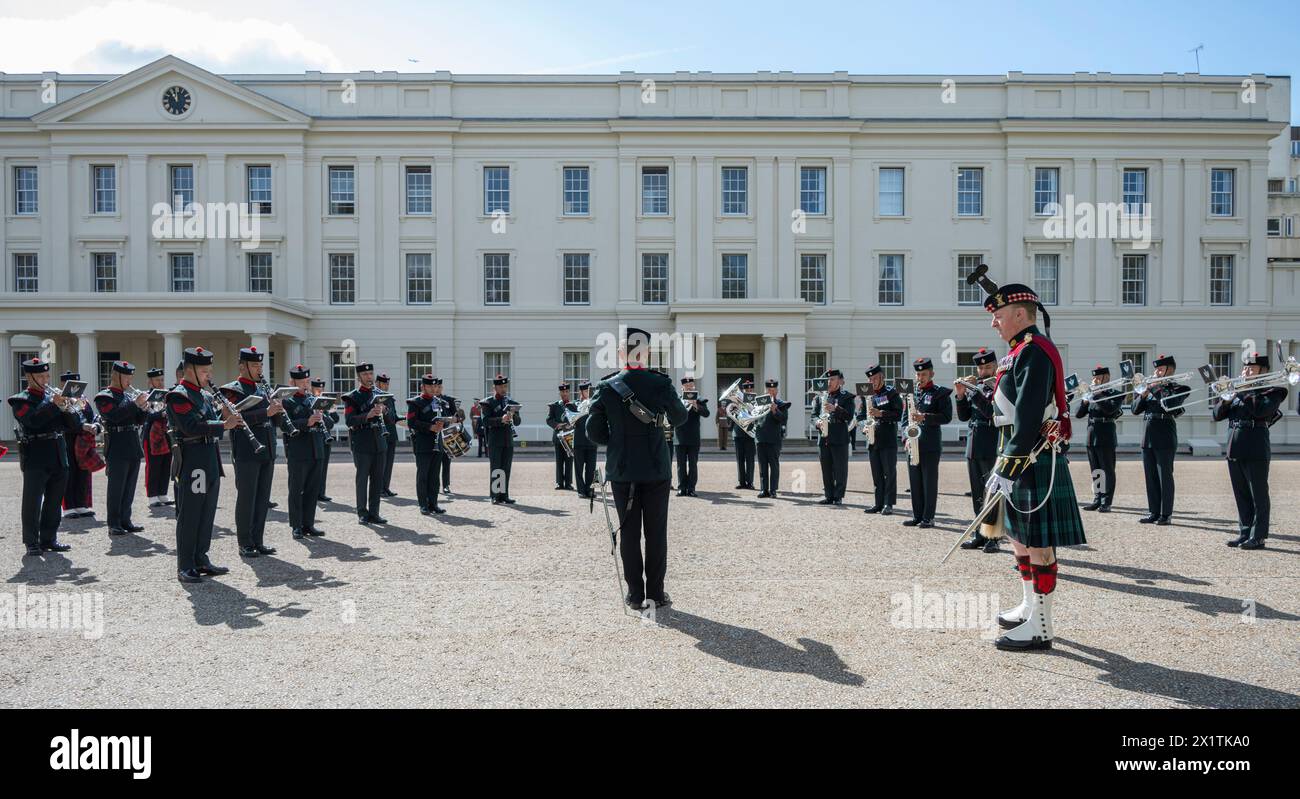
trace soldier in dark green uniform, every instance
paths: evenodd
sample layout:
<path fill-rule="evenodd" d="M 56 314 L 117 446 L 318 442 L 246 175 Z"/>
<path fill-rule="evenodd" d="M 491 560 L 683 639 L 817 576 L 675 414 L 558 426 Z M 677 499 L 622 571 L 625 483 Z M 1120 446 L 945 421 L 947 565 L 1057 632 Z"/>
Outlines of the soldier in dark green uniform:
<path fill-rule="evenodd" d="M 1213 413 L 1215 421 L 1229 421 L 1229 430 L 1225 455 L 1239 515 L 1239 538 L 1228 542 L 1228 546 L 1251 550 L 1263 548 L 1269 533 L 1270 517 L 1269 475 L 1271 448 L 1269 427 L 1281 417 L 1288 395 L 1287 387 L 1276 386 L 1238 392 L 1229 400 L 1214 400 Z M 1254 353 L 1245 357 L 1242 378 L 1256 377 L 1269 369 L 1268 355 Z"/>
<path fill-rule="evenodd" d="M 979 514 L 985 499 L 984 487 L 998 455 L 997 429 L 993 424 L 992 384 L 985 379 L 995 376 L 998 360 L 995 353 L 981 347 L 972 359 L 977 369 L 978 390 L 971 390 L 962 382 L 954 383 L 958 420 L 969 422 L 965 453 L 974 514 Z M 976 529 L 967 540 L 960 545 L 964 549 L 981 549 L 986 553 L 997 553 L 999 545 L 997 538 L 986 538 Z"/>
<path fill-rule="evenodd" d="M 828 381 L 825 402 L 819 393 L 813 403 L 812 418 L 816 421 L 825 413 L 827 417 L 827 432 L 823 435 L 818 429 L 818 450 L 825 497 L 818 504 L 829 505 L 841 505 L 846 489 L 848 470 L 849 446 L 848 425 L 853 423 L 854 407 L 854 396 L 843 388 L 844 379 L 841 370 L 829 368 L 822 376 Z"/>
<path fill-rule="evenodd" d="M 261 396 L 263 401 L 240 414 L 263 449 L 257 450 L 247 435 L 235 435 L 230 439 L 236 487 L 235 523 L 240 555 L 246 557 L 275 554 L 275 548 L 267 546 L 264 541 L 266 520 L 271 503 L 270 499 L 277 449 L 273 419 L 283 413 L 281 401 L 271 399 L 259 384 L 262 380 L 264 354 L 252 346 L 239 351 L 238 379 L 222 386 L 220 390 L 233 406 L 251 396 Z"/>
<path fill-rule="evenodd" d="M 177 537 L 178 579 L 185 583 L 201 583 L 201 575 L 220 575 L 229 572 L 228 568 L 212 564 L 208 556 L 220 487 L 222 472 L 218 442 L 226 430 L 240 426 L 240 417 L 209 397 L 199 386 L 210 385 L 212 372 L 212 353 L 200 347 L 184 350 L 185 375 L 181 382 L 167 394 L 168 422 L 174 433 L 173 469 L 178 479 Z"/>
<path fill-rule="evenodd" d="M 1142 442 L 1142 450 L 1149 515 L 1140 519 L 1140 523 L 1170 524 L 1175 495 L 1174 464 L 1178 441 L 1176 418 L 1186 411 L 1180 406 L 1190 391 L 1189 386 L 1166 381 L 1149 388 L 1142 386 L 1136 391 L 1132 409 L 1133 415 L 1141 415 L 1147 421 Z M 1173 357 L 1162 354 L 1154 361 L 1155 371 L 1153 378 L 1164 377 L 1173 373 L 1177 363 Z"/>
<path fill-rule="evenodd" d="M 874 487 L 874 504 L 864 509 L 864 513 L 877 513 L 890 516 L 896 503 L 897 483 L 898 422 L 903 412 L 903 401 L 897 390 L 891 385 L 886 384 L 882 368 L 877 364 L 872 364 L 865 373 L 870 383 L 870 394 L 864 397 L 862 410 L 858 416 L 859 420 L 874 419 L 874 432 L 868 436 L 868 451 Z"/>
<path fill-rule="evenodd" d="M 787 411 L 791 403 L 779 400 L 777 394 L 779 383 L 775 378 L 770 378 L 765 381 L 766 392 L 771 398 L 771 410 L 765 414 L 756 427 L 755 436 L 760 477 L 761 491 L 757 496 L 775 498 L 779 481 L 780 463 L 780 456 L 786 429 Z"/>
<path fill-rule="evenodd" d="M 483 426 L 486 433 L 490 469 L 489 476 L 490 482 L 489 491 L 493 504 L 515 504 L 515 500 L 509 497 L 509 481 L 512 467 L 514 443 L 514 426 L 520 424 L 520 416 L 514 402 L 507 394 L 509 379 L 499 374 L 493 380 L 494 395 L 481 401 L 483 412 Z"/>
<path fill-rule="evenodd" d="M 751 433 L 747 433 L 738 425 L 733 425 L 738 482 L 735 488 L 739 490 L 744 489 L 754 490 L 754 477 L 756 457 L 756 442 Z M 753 380 L 747 378 L 741 383 L 741 388 L 746 400 L 752 399 L 754 384 Z M 725 403 L 720 403 L 720 412 L 725 412 Z"/>
<path fill-rule="evenodd" d="M 387 434 L 388 447 L 385 453 L 382 486 L 382 496 L 387 497 L 395 497 L 399 495 L 391 489 L 391 480 L 395 459 L 397 436 L 397 422 L 396 399 L 393 395 L 379 399 L 384 408 L 382 416 L 384 428 Z M 390 380 L 387 373 L 381 373 L 376 376 L 376 385 L 379 391 L 389 393 Z"/>
<path fill-rule="evenodd" d="M 68 454 L 68 478 L 61 505 L 64 517 L 70 519 L 93 517 L 93 470 L 83 468 L 77 453 L 79 447 L 94 446 L 97 435 L 102 432 L 100 422 L 94 402 L 80 402 L 72 411 L 80 417 L 80 425 L 65 432 L 65 442 Z M 61 386 L 70 381 L 81 381 L 80 372 L 65 371 L 59 375 L 57 386 Z"/>
<path fill-rule="evenodd" d="M 585 414 L 575 422 L 574 451 L 574 468 L 576 475 L 578 496 L 589 499 L 594 497 L 593 487 L 598 451 L 596 444 L 588 436 L 586 428 L 586 418 Z M 590 399 L 592 392 L 592 384 L 586 380 L 579 382 L 579 404 Z"/>
<path fill-rule="evenodd" d="M 144 454 L 146 497 L 150 507 L 162 507 L 174 504 L 167 494 L 172 454 L 167 429 L 165 402 L 147 409 L 141 440 Z M 165 369 L 153 368 L 147 371 L 149 390 L 164 389 Z"/>
<path fill-rule="evenodd" d="M 375 398 L 373 363 L 361 363 L 356 365 L 356 373 L 359 384 L 358 388 L 341 396 L 345 411 L 345 422 L 349 432 L 349 444 L 356 470 L 355 485 L 355 507 L 360 524 L 386 524 L 387 520 L 380 516 L 379 512 L 387 450 L 392 444 L 388 437 L 383 417 L 385 406 Z"/>
<path fill-rule="evenodd" d="M 407 400 L 406 420 L 417 468 L 416 481 L 417 501 L 422 514 L 429 515 L 446 513 L 438 504 L 441 461 L 447 455 L 441 450 L 439 438 L 448 415 L 441 399 L 435 393 L 436 379 L 431 373 L 421 377 L 421 393 Z"/>
<path fill-rule="evenodd" d="M 1083 399 L 1075 415 L 1079 418 L 1087 417 L 1087 451 L 1094 489 L 1094 495 L 1091 503 L 1083 506 L 1083 510 L 1093 510 L 1104 513 L 1110 512 L 1115 490 L 1115 473 L 1117 438 L 1116 420 L 1123 415 L 1122 399 L 1123 393 L 1121 389 L 1107 389 L 1093 396 L 1091 400 Z M 1098 364 L 1092 371 L 1092 384 L 1098 385 L 1111 381 L 1108 367 Z"/>
<path fill-rule="evenodd" d="M 707 406 L 708 400 L 699 397 L 694 376 L 686 376 L 681 379 L 682 389 L 682 399 L 688 415 L 686 423 L 675 428 L 678 496 L 697 496 L 696 489 L 698 478 L 698 460 L 701 443 L 700 420 L 711 416 Z"/>
<path fill-rule="evenodd" d="M 317 493 L 318 501 L 322 503 L 332 502 L 333 498 L 327 495 L 327 482 L 329 466 L 333 445 L 337 435 L 334 431 L 336 426 L 340 422 L 340 417 L 337 411 L 332 410 L 322 416 L 325 427 L 324 445 L 325 449 L 319 476 L 319 485 Z M 317 397 L 323 394 L 326 381 L 322 378 L 312 378 L 310 382 L 312 396 Z"/>
<path fill-rule="evenodd" d="M 434 394 L 443 406 L 443 415 L 453 417 L 460 424 L 465 425 L 466 417 L 465 411 L 459 405 L 459 400 L 453 396 L 444 394 L 443 378 L 435 377 Z M 451 496 L 450 475 L 452 458 L 446 451 L 440 437 L 438 443 L 439 460 L 441 471 L 441 488 L 443 495 Z"/>
<path fill-rule="evenodd" d="M 561 444 L 560 433 L 569 429 L 570 426 L 566 420 L 566 411 L 577 411 L 576 405 L 570 401 L 570 385 L 566 382 L 558 385 L 559 399 L 549 404 L 546 423 L 553 431 L 552 439 L 555 461 L 555 490 L 573 490 L 573 459 Z"/>
<path fill-rule="evenodd" d="M 942 425 L 952 422 L 953 408 L 950 389 L 933 384 L 933 364 L 929 357 L 921 357 L 912 362 L 916 376 L 916 385 L 913 402 L 912 418 L 920 427 L 920 435 L 910 446 L 919 446 L 920 463 L 914 466 L 909 462 L 909 486 L 914 518 L 902 522 L 906 526 L 933 527 L 937 506 L 939 467 L 942 451 Z"/>
<path fill-rule="evenodd" d="M 309 392 L 310 370 L 301 364 L 296 364 L 288 374 L 297 391 L 283 401 L 283 411 L 287 424 L 283 436 L 288 472 L 288 514 L 293 538 L 299 540 L 307 536 L 321 536 L 325 534 L 314 525 L 319 491 L 322 483 L 321 474 L 326 453 L 325 441 L 327 430 L 322 412 L 315 408 L 314 398 Z"/>
<path fill-rule="evenodd" d="M 116 361 L 111 365 L 111 385 L 97 394 L 94 401 L 104 427 L 104 453 L 107 475 L 107 522 L 110 536 L 144 531 L 142 527 L 131 522 L 131 512 L 138 481 L 139 467 L 144 454 L 141 442 L 141 430 L 146 419 L 147 391 L 139 392 L 132 401 L 125 393 L 130 387 L 135 366 L 125 361 Z"/>
<path fill-rule="evenodd" d="M 607 445 L 607 477 L 611 485 L 622 537 L 620 549 L 628 590 L 624 600 L 630 608 L 639 609 L 649 601 L 659 608 L 672 604 L 664 588 L 667 565 L 667 523 L 671 476 L 671 465 L 663 425 L 665 419 L 674 428 L 686 423 L 688 413 L 671 385 L 671 378 L 648 369 L 650 333 L 630 327 L 619 355 L 626 368 L 599 383 L 586 421 L 587 433 L 595 443 Z M 642 532 L 646 539 L 644 560 L 641 549 Z"/>
<path fill-rule="evenodd" d="M 23 477 L 21 508 L 22 535 L 28 556 L 40 556 L 43 551 L 64 552 L 72 548 L 58 541 L 57 533 L 61 520 L 61 504 L 67 481 L 70 457 L 65 440 L 65 431 L 81 429 L 81 417 L 71 410 L 71 400 L 48 390 L 50 363 L 38 357 L 21 363 L 27 382 L 25 389 L 7 399 L 17 423 L 20 465 Z"/>

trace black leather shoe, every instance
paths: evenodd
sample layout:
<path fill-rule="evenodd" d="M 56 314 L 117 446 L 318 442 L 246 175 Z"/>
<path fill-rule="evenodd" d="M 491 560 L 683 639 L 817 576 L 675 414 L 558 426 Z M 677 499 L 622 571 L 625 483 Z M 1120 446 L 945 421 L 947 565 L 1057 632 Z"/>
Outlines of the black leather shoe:
<path fill-rule="evenodd" d="M 644 598 L 638 598 L 629 593 L 630 594 L 625 595 L 625 604 L 630 608 L 634 610 L 640 610 L 645 606 L 645 602 Z"/>
<path fill-rule="evenodd" d="M 332 503 L 334 501 L 332 497 L 321 495 L 323 496 L 318 496 L 318 502 Z"/>
<path fill-rule="evenodd" d="M 841 498 L 837 498 L 832 501 L 832 504 L 838 506 L 842 506 L 843 503 Z"/>
<path fill-rule="evenodd" d="M 1093 511 L 1097 511 L 1101 506 L 1101 502 L 1094 500 L 1087 504 L 1082 506 L 1082 510 Z"/>
<path fill-rule="evenodd" d="M 742 483 L 738 483 L 734 488 L 734 490 L 743 490 L 748 487 Z"/>
<path fill-rule="evenodd" d="M 229 572 L 229 568 L 227 567 L 210 564 L 197 566 L 197 572 L 202 575 L 224 575 Z"/>
<path fill-rule="evenodd" d="M 998 539 L 986 539 L 982 551 L 987 554 L 994 554 L 1000 552 L 999 543 L 1000 543 Z"/>
<path fill-rule="evenodd" d="M 903 525 L 906 526 L 918 526 L 921 522 L 921 520 L 914 518 L 904 520 Z"/>
<path fill-rule="evenodd" d="M 363 516 L 358 516 L 358 523 L 362 525 L 367 525 L 370 521 L 368 516 L 361 515 Z"/>
<path fill-rule="evenodd" d="M 272 555 L 278 552 L 276 548 L 263 545 L 255 546 L 256 551 L 263 555 Z"/>
<path fill-rule="evenodd" d="M 304 533 L 309 536 L 318 537 L 322 537 L 326 534 L 321 529 L 313 527 L 305 528 Z"/>
<path fill-rule="evenodd" d="M 881 511 L 881 516 L 888 516 L 893 514 L 893 506 L 887 504 Z"/>
<path fill-rule="evenodd" d="M 445 487 L 444 486 L 443 493 L 445 495 L 449 496 L 453 493 L 452 492 L 449 486 Z"/>
<path fill-rule="evenodd" d="M 136 533 L 143 532 L 145 528 L 141 526 L 131 523 L 127 523 L 124 527 L 125 531 L 129 533 Z"/>
<path fill-rule="evenodd" d="M 1137 521 L 1142 524 L 1150 524 L 1154 523 L 1158 521 L 1159 517 L 1154 515 L 1150 515 L 1141 518 Z"/>
<path fill-rule="evenodd" d="M 977 531 L 960 544 L 960 548 L 965 550 L 978 549 L 982 549 L 989 540 Z"/>
<path fill-rule="evenodd" d="M 825 498 L 816 504 L 823 505 L 829 505 L 834 504 L 834 500 L 829 498 Z"/>
<path fill-rule="evenodd" d="M 1098 508 L 1098 513 L 1110 513 L 1112 509 L 1110 505 L 1103 505 Z"/>
<path fill-rule="evenodd" d="M 430 509 L 431 513 L 438 515 L 446 513 L 446 509 L 442 508 L 435 504 Z"/>
<path fill-rule="evenodd" d="M 241 546 L 238 551 L 238 553 L 241 557 L 245 557 L 249 558 L 254 557 L 258 557 L 260 553 L 256 547 L 250 546 L 245 547 Z"/>
<path fill-rule="evenodd" d="M 876 505 L 874 506 L 869 506 L 864 509 L 864 513 L 872 514 L 876 514 L 881 512 L 884 506 Z"/>
<path fill-rule="evenodd" d="M 767 491 L 761 491 L 757 494 L 757 498 L 765 498 L 769 497 L 769 495 Z"/>
<path fill-rule="evenodd" d="M 126 535 L 127 531 L 124 529 L 116 527 L 110 527 L 108 531 L 110 536 L 119 536 Z"/>
<path fill-rule="evenodd" d="M 179 570 L 177 576 L 179 581 L 183 583 L 202 583 L 202 578 L 198 570 L 194 569 Z"/>
<path fill-rule="evenodd" d="M 698 498 L 698 493 L 694 490 L 693 490 L 689 492 L 689 496 L 691 497 Z"/>
<path fill-rule="evenodd" d="M 293 539 L 297 540 L 301 540 L 305 537 L 305 533 L 299 528 L 293 528 L 291 531 Z"/>
<path fill-rule="evenodd" d="M 560 485 L 556 485 L 553 490 L 565 490 L 564 486 Z"/>
<path fill-rule="evenodd" d="M 1250 539 L 1250 530 L 1241 531 L 1238 538 L 1227 542 L 1227 546 L 1232 547 L 1237 547 Z"/>
<path fill-rule="evenodd" d="M 279 506 L 278 502 L 272 501 L 271 500 L 268 504 L 268 508 L 275 508 L 279 507 Z"/>
<path fill-rule="evenodd" d="M 677 497 L 685 497 L 690 495 L 686 492 L 682 491 L 678 491 L 676 494 Z M 582 494 L 579 494 L 580 497 L 586 497 Z"/>
<path fill-rule="evenodd" d="M 382 492 L 382 496 L 390 498 L 399 496 L 397 493 L 386 489 Z"/>
<path fill-rule="evenodd" d="M 1166 516 L 1161 516 L 1156 522 L 1157 525 L 1162 526 L 1167 526 L 1171 524 L 1170 517 Z"/>
<path fill-rule="evenodd" d="M 653 603 L 655 607 L 670 607 L 672 603 L 671 599 L 667 592 L 664 592 L 659 598 L 651 597 L 647 598 L 649 603 Z"/>
<path fill-rule="evenodd" d="M 503 497 L 502 501 L 504 504 L 508 504 L 512 505 L 518 502 L 516 500 L 507 496 Z"/>
<path fill-rule="evenodd" d="M 769 491 L 768 493 L 768 497 L 771 498 L 777 498 L 778 494 L 776 491 Z"/>
<path fill-rule="evenodd" d="M 42 550 L 40 546 L 35 545 L 31 546 L 26 546 L 25 556 L 36 556 L 38 557 L 42 555 Z"/>
<path fill-rule="evenodd" d="M 371 514 L 368 518 L 371 523 L 380 524 L 387 524 L 389 520 L 376 514 Z"/>
<path fill-rule="evenodd" d="M 1239 548 L 1242 550 L 1254 550 L 1264 548 L 1266 539 L 1257 537 L 1251 537 L 1241 543 Z"/>
<path fill-rule="evenodd" d="M 932 520 L 922 520 L 917 526 L 921 528 L 933 528 L 934 524 Z"/>
<path fill-rule="evenodd" d="M 42 544 L 40 548 L 44 551 L 61 552 L 70 551 L 72 547 L 69 545 L 61 543 L 57 540 L 49 544 Z"/>
<path fill-rule="evenodd" d="M 1046 640 L 1036 637 L 1029 640 L 1016 640 L 1010 639 L 1006 636 L 1001 636 L 995 640 L 995 647 L 1000 650 L 1013 651 L 1051 650 L 1052 644 L 1050 639 Z"/>

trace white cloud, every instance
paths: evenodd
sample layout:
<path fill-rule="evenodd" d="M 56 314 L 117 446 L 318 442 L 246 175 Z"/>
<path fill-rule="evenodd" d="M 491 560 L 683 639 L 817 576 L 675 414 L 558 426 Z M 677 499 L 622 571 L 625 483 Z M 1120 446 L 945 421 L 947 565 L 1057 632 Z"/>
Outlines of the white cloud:
<path fill-rule="evenodd" d="M 341 61 L 327 45 L 310 39 L 291 24 L 262 19 L 225 17 L 219 12 L 196 11 L 143 0 L 118 0 L 85 8 L 59 18 L 0 18 L 6 44 L 0 51 L 0 71 L 17 72 L 125 73 L 169 53 L 216 73 L 301 72 L 305 70 L 342 71 Z"/>

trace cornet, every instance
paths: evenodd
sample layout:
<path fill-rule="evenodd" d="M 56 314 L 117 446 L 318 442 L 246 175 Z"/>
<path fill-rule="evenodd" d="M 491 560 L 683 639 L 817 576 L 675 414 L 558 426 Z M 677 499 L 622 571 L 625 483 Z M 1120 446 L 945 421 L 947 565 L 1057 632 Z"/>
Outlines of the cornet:
<path fill-rule="evenodd" d="M 996 379 L 996 375 L 981 378 L 977 375 L 973 375 L 966 378 L 959 378 L 954 381 L 954 385 L 962 385 L 968 389 L 978 391 L 986 384 L 990 383 Z"/>

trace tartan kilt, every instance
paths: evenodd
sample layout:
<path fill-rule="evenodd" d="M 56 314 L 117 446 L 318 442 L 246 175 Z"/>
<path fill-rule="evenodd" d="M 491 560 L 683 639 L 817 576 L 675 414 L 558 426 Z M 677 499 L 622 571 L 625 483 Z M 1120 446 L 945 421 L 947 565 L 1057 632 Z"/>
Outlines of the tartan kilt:
<path fill-rule="evenodd" d="M 1043 501 L 1051 484 L 1051 494 L 1041 509 L 1031 514 L 1023 513 L 1010 507 L 1004 502 L 999 513 L 1004 518 L 1006 535 L 1027 547 L 1041 548 L 1080 545 L 1086 543 L 1083 525 L 1072 480 L 1064 453 L 1057 453 L 1054 466 L 1050 451 L 1043 451 L 1035 462 L 1015 483 L 1010 502 L 1020 509 L 1030 510 Z M 1055 482 L 1051 481 L 1055 467 Z"/>

